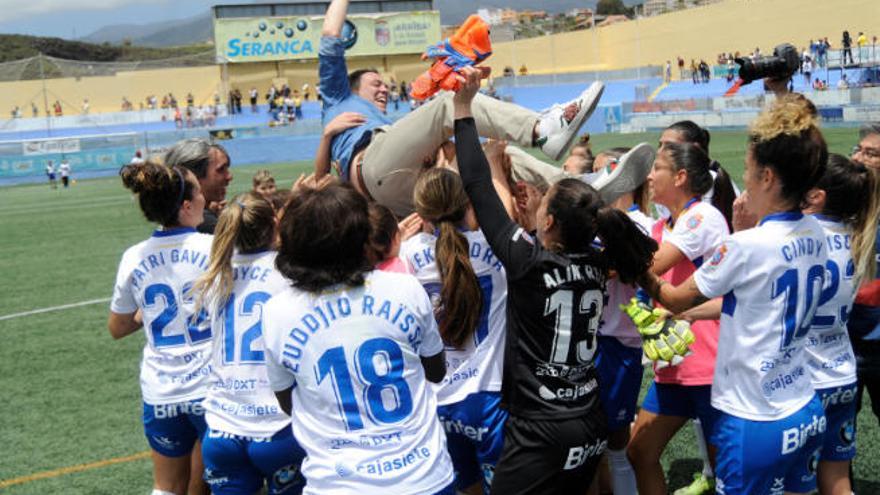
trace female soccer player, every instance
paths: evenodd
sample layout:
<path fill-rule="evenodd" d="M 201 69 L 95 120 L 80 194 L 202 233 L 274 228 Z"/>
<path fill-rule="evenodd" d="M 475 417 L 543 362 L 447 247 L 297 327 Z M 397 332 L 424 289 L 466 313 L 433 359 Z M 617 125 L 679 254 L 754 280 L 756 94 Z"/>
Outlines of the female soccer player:
<path fill-rule="evenodd" d="M 503 426 L 508 414 L 500 408 L 505 315 L 507 294 L 504 270 L 478 228 L 459 175 L 447 169 L 433 168 L 424 172 L 416 182 L 413 203 L 420 217 L 435 227 L 434 233 L 419 233 L 404 243 L 401 253 L 433 300 L 446 350 L 447 377 L 436 389 L 440 419 L 446 430 L 448 447 L 457 475 L 456 485 L 459 490 L 480 490 L 471 486 L 482 481 L 483 493 L 488 493 L 495 466 L 500 456 L 503 442 Z"/>
<path fill-rule="evenodd" d="M 636 481 L 634 471 L 626 456 L 626 450 L 630 437 L 630 425 L 635 414 L 643 374 L 641 338 L 632 320 L 619 309 L 619 305 L 628 303 L 636 294 L 635 286 L 612 279 L 607 282 L 608 298 L 598 331 L 598 351 L 595 358 L 600 384 L 599 392 L 608 423 L 608 446 L 607 457 L 611 480 L 607 481 L 604 467 L 600 480 L 600 491 L 624 495 L 636 493 Z M 625 212 L 646 234 L 651 231 L 654 222 L 646 213 L 649 207 L 647 182 L 630 184 L 631 191 L 623 193 L 611 206 Z M 630 148 L 614 148 L 597 153 L 594 163 L 599 165 L 598 172 L 606 167 L 620 166 L 618 161 Z"/>
<path fill-rule="evenodd" d="M 263 305 L 275 294 L 287 287 L 288 283 L 275 267 L 275 212 L 272 205 L 262 196 L 252 192 L 238 197 L 221 212 L 215 232 L 208 271 L 196 283 L 195 290 L 212 315 L 213 344 L 210 381 L 204 403 L 205 419 L 209 428 L 203 442 L 202 450 L 205 466 L 204 477 L 214 495 L 251 495 L 261 490 L 265 482 L 269 493 L 300 493 L 304 482 L 299 470 L 304 453 L 292 435 L 289 418 L 280 408 L 268 383 L 260 318 Z"/>
<path fill-rule="evenodd" d="M 819 492 L 824 495 L 849 495 L 852 490 L 849 478 L 849 464 L 856 454 L 855 429 L 857 383 L 855 358 L 846 328 L 847 318 L 861 280 L 875 272 L 874 245 L 878 218 L 880 214 L 880 192 L 875 174 L 862 165 L 855 163 L 840 155 L 831 155 L 826 171 L 814 189 L 808 193 L 806 212 L 815 216 L 824 231 L 828 256 L 826 267 L 826 281 L 813 322 L 814 334 L 805 341 L 813 384 L 823 404 L 827 421 L 827 431 L 821 451 L 818 472 Z"/>
<path fill-rule="evenodd" d="M 739 194 L 737 187 L 723 167 L 716 160 L 711 160 L 709 167 L 713 182 L 711 187 L 703 196 L 702 201 L 710 203 L 723 214 L 730 228 L 732 224 L 733 211 L 732 206 L 733 202 Z M 683 144 L 688 143 L 697 145 L 708 155 L 710 155 L 710 132 L 691 121 L 687 120 L 674 123 L 665 129 L 661 135 L 659 142 L 660 149 L 671 143 Z M 668 214 L 662 214 L 661 217 L 666 218 Z"/>
<path fill-rule="evenodd" d="M 487 241 L 506 272 L 508 296 L 507 330 L 502 389 L 502 405 L 510 413 L 505 428 L 503 452 L 495 471 L 492 487 L 493 493 L 570 493 L 588 490 L 606 443 L 605 419 L 598 398 L 598 380 L 593 358 L 597 348 L 596 332 L 602 312 L 608 270 L 615 270 L 622 281 L 629 282 L 649 268 L 656 245 L 622 212 L 602 205 L 598 192 L 578 179 L 564 179 L 551 186 L 537 210 L 537 241 L 509 218 L 493 187 L 489 166 L 481 148 L 469 105 L 479 86 L 479 71 L 466 69 L 463 87 L 454 98 L 456 148 L 461 177 Z M 597 234 L 605 247 L 604 252 L 592 246 Z"/>
<path fill-rule="evenodd" d="M 687 279 L 714 251 L 730 231 L 721 211 L 700 199 L 712 187 L 713 179 L 710 173 L 710 159 L 700 146 L 692 144 L 665 143 L 659 151 L 648 179 L 655 203 L 666 206 L 671 216 L 654 224 L 652 235 L 660 244 L 651 270 L 669 282 L 679 283 Z M 692 346 L 693 353 L 680 364 L 660 369 L 655 367 L 655 379 L 644 400 L 636 421 L 628 449 L 628 457 L 634 468 L 638 482 L 639 493 L 645 495 L 667 493 L 660 460 L 661 454 L 673 436 L 691 418 L 698 418 L 707 438 L 717 415 L 709 403 L 718 341 L 719 321 L 715 319 L 695 321 L 691 327 L 697 341 Z"/>
<path fill-rule="evenodd" d="M 115 284 L 108 325 L 111 334 L 116 340 L 131 334 L 142 326 L 148 328 L 140 375 L 145 433 L 152 450 L 154 470 L 154 495 L 185 494 L 190 479 L 190 493 L 197 493 L 202 468 L 198 442 L 205 430 L 202 402 L 206 392 L 210 367 L 211 330 L 205 312 L 195 313 L 191 286 L 208 268 L 212 237 L 197 233 L 195 227 L 202 222 L 205 201 L 195 176 L 185 168 L 165 166 L 149 162 L 124 166 L 121 172 L 123 185 L 137 195 L 141 209 L 148 220 L 162 225 L 150 238 L 129 248 L 122 257 Z"/>
<path fill-rule="evenodd" d="M 804 492 L 815 487 L 815 476 L 810 466 L 820 447 L 826 424 L 820 401 L 811 384 L 805 347 L 822 290 L 828 258 L 825 237 L 817 220 L 799 212 L 806 195 L 822 175 L 828 158 L 826 144 L 818 128 L 815 107 L 800 95 L 782 97 L 756 119 L 750 130 L 744 179 L 748 195 L 748 208 L 762 219 L 758 227 L 738 232 L 727 238 L 696 273 L 680 284 L 671 284 L 652 274 L 640 282 L 648 293 L 672 312 L 680 312 L 716 297 L 723 296 L 720 337 L 712 391 L 712 406 L 720 411 L 713 434 L 713 444 L 718 448 L 716 468 L 718 488 L 728 495 L 791 491 Z"/>
<path fill-rule="evenodd" d="M 320 190 L 307 190 L 291 198 L 280 225 L 281 242 L 275 266 L 293 285 L 275 295 L 263 308 L 263 331 L 269 380 L 283 409 L 291 414 L 294 434 L 307 454 L 301 469 L 307 481 L 305 494 L 343 493 L 452 494 L 454 474 L 443 431 L 436 413 L 436 399 L 427 382 L 441 382 L 445 371 L 443 347 L 428 296 L 412 275 L 375 271 L 366 251 L 370 228 L 367 201 L 349 186 L 332 185 Z"/>

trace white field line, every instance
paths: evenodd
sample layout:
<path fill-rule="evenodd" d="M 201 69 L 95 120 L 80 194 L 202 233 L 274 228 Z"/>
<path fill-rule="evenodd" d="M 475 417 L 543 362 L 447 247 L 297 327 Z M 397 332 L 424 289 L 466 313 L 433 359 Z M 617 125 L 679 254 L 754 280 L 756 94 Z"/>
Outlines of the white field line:
<path fill-rule="evenodd" d="M 111 298 L 101 298 L 99 299 L 95 299 L 68 304 L 43 308 L 0 316 L 0 321 L 39 314 L 63 310 L 90 305 L 110 302 Z"/>

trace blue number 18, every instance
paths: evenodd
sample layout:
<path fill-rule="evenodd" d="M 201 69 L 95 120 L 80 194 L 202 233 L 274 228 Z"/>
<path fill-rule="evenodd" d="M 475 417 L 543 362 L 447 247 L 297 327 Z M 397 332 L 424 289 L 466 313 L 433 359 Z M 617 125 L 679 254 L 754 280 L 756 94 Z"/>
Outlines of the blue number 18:
<path fill-rule="evenodd" d="M 355 370 L 362 385 L 364 400 L 368 416 L 373 422 L 386 424 L 395 423 L 404 419 L 412 412 L 413 405 L 411 392 L 407 383 L 403 377 L 404 369 L 403 354 L 397 343 L 389 338 L 375 338 L 365 341 L 355 352 Z M 348 431 L 357 430 L 365 428 L 343 346 L 327 349 L 318 361 L 316 368 L 317 383 L 320 384 L 328 375 L 331 377 L 338 406 Z M 393 399 L 393 404 L 389 409 L 384 399 Z M 377 360 L 380 364 L 377 370 Z"/>

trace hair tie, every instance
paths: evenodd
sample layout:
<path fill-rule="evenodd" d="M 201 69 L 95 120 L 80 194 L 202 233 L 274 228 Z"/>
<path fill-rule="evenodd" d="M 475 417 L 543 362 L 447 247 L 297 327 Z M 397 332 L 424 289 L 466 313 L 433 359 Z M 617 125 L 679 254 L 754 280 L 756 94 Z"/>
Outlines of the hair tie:
<path fill-rule="evenodd" d="M 182 204 L 184 199 L 185 185 L 185 181 L 182 174 L 178 168 L 173 168 L 178 176 L 180 188 L 177 201 L 177 205 L 179 208 Z"/>
<path fill-rule="evenodd" d="M 241 202 L 240 201 L 236 201 L 235 204 L 236 204 L 243 210 L 245 209 L 245 205 Z"/>

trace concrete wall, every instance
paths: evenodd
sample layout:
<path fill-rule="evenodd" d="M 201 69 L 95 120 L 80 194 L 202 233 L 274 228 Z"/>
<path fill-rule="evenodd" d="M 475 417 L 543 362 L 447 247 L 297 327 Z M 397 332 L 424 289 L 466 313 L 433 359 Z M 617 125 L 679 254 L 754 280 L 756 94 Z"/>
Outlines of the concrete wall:
<path fill-rule="evenodd" d="M 149 95 L 156 95 L 160 102 L 163 94 L 170 92 L 183 104 L 187 93 L 192 92 L 198 104 L 213 103 L 213 94 L 221 88 L 221 69 L 217 66 L 119 72 L 114 76 L 50 79 L 45 80 L 49 107 L 57 100 L 61 101 L 65 115 L 79 115 L 85 98 L 89 99 L 91 112 L 115 112 L 121 110 L 122 97 L 127 97 L 137 110 L 139 104 Z M 3 118 L 8 118 L 13 107 L 17 105 L 21 108 L 24 116 L 31 117 L 30 102 L 36 103 L 43 117 L 43 82 L 39 80 L 28 81 L 0 82 L 0 111 Z"/>
<path fill-rule="evenodd" d="M 525 63 L 531 73 L 589 71 L 596 68 L 610 69 L 663 64 L 669 59 L 674 65 L 677 56 L 682 56 L 687 61 L 704 59 L 711 64 L 721 52 L 752 52 L 756 46 L 768 54 L 779 43 L 789 42 L 801 49 L 813 38 L 827 36 L 833 48 L 840 48 L 842 31 L 847 28 L 854 39 L 860 30 L 869 36 L 880 35 L 880 0 L 728 0 L 722 2 L 663 15 L 615 24 L 597 29 L 595 33 L 590 30 L 496 44 L 490 64 L 498 70 L 508 65 L 517 69 Z"/>

